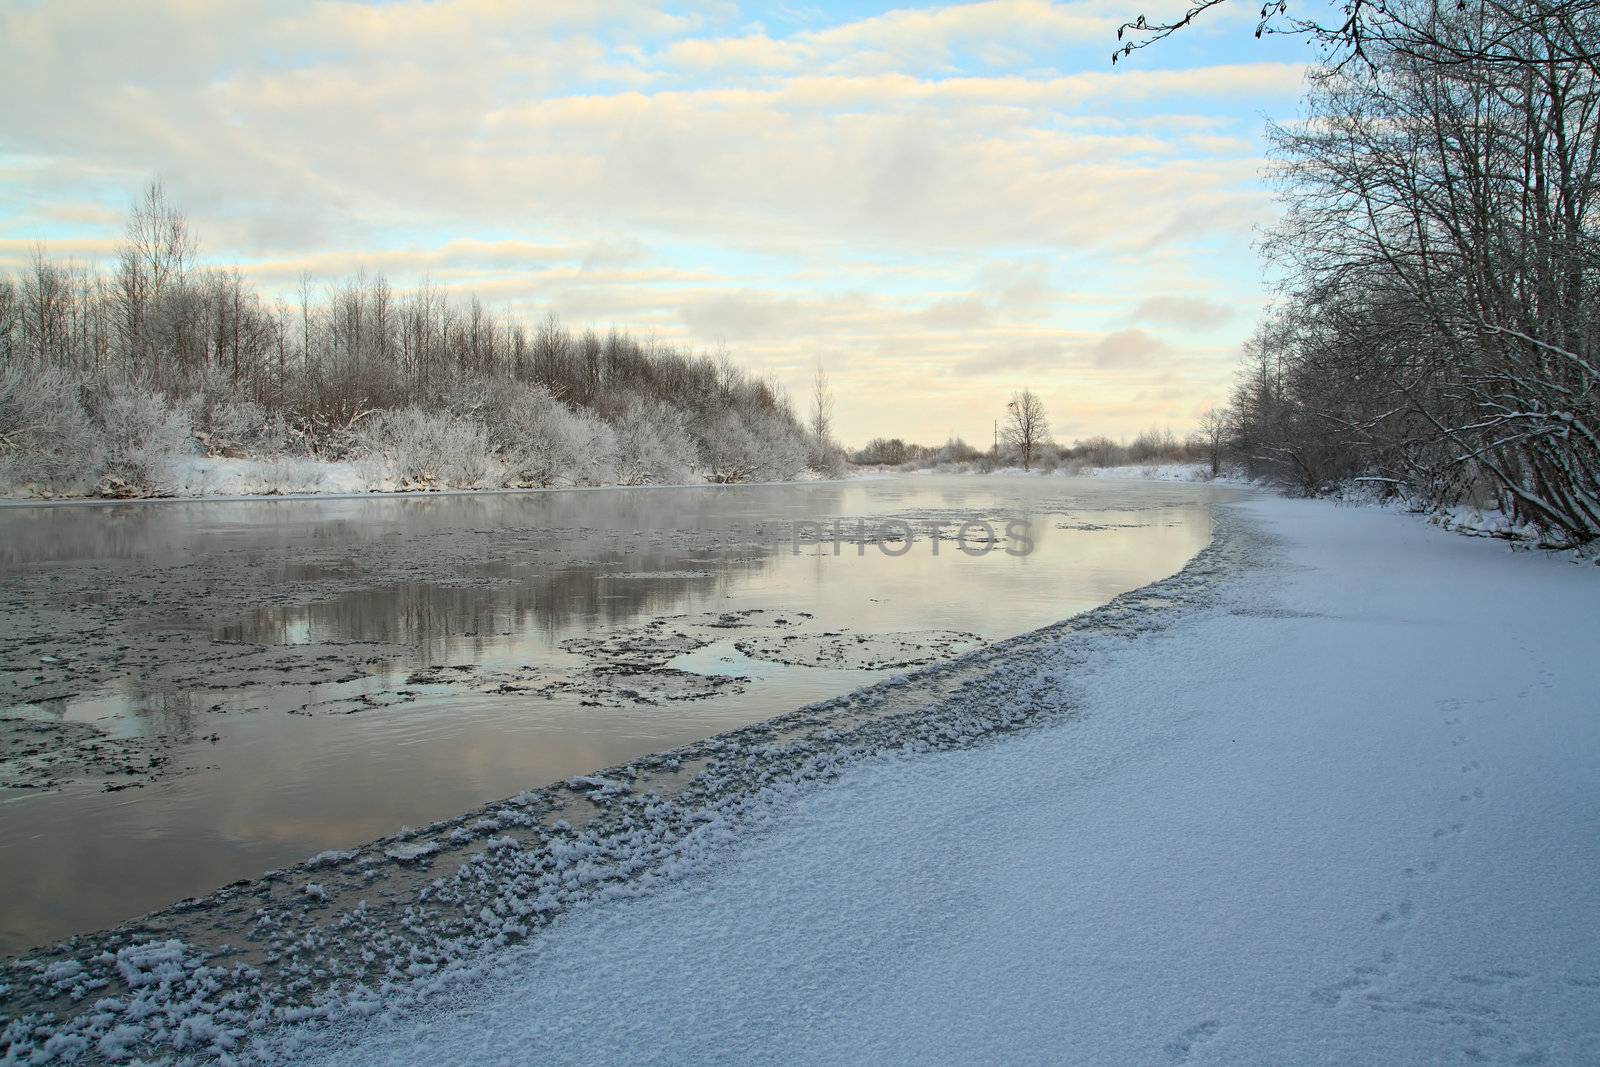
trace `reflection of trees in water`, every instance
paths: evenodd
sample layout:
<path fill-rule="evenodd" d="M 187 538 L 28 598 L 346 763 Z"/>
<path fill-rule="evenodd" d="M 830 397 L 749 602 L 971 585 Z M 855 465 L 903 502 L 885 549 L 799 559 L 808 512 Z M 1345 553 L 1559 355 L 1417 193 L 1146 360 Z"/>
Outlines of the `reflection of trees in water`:
<path fill-rule="evenodd" d="M 138 725 L 134 736 L 187 740 L 195 737 L 201 709 L 194 692 L 189 689 L 163 689 L 132 685 L 119 685 L 111 691 L 97 694 L 96 702 L 125 701 L 123 711 L 134 716 Z M 31 702 L 52 722 L 66 722 L 72 706 L 79 699 L 75 696 L 61 696 Z M 102 736 L 106 731 L 94 726 L 96 737 Z"/>
<path fill-rule="evenodd" d="M 272 644 L 349 640 L 406 644 L 418 647 L 424 664 L 434 662 L 450 639 L 470 641 L 475 652 L 492 649 L 508 636 L 524 640 L 537 633 L 549 648 L 573 631 L 628 624 L 641 617 L 676 612 L 687 603 L 708 600 L 727 590 L 731 583 L 771 565 L 771 548 L 754 556 L 747 546 L 736 555 L 718 553 L 719 563 L 687 565 L 681 557 L 661 553 L 618 558 L 616 571 L 586 566 L 557 567 L 472 585 L 447 585 L 419 582 L 354 590 L 324 602 L 259 609 L 243 620 L 218 627 L 216 636 L 224 640 Z M 678 573 L 672 578 L 633 578 L 626 573 Z M 696 569 L 705 570 L 704 576 L 688 576 Z"/>
<path fill-rule="evenodd" d="M 808 515 L 835 513 L 846 486 L 818 484 L 676 488 L 621 488 L 591 491 L 384 496 L 325 500 L 260 498 L 245 501 L 155 502 L 121 505 L 17 508 L 0 511 L 0 565 L 74 560 L 113 559 L 168 563 L 220 552 L 242 552 L 251 557 L 267 557 L 334 546 L 351 548 L 397 535 L 420 536 L 451 530 L 504 533 L 513 531 L 715 529 L 740 520 L 747 522 L 785 518 L 800 508 Z"/>
<path fill-rule="evenodd" d="M 144 733 L 180 739 L 189 739 L 195 736 L 197 722 L 200 712 L 194 691 L 187 690 L 146 693 L 136 712 L 145 725 Z"/>

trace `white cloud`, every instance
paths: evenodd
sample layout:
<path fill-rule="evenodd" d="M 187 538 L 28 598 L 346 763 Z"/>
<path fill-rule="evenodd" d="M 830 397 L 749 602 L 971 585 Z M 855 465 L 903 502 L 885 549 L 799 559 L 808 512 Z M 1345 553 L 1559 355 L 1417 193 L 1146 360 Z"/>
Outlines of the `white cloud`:
<path fill-rule="evenodd" d="M 1099 340 L 1089 349 L 1097 366 L 1103 368 L 1136 368 L 1148 366 L 1156 359 L 1171 352 L 1171 346 L 1164 341 L 1139 329 L 1135 328 L 1110 333 Z"/>
<path fill-rule="evenodd" d="M 1234 309 L 1224 304 L 1197 297 L 1163 294 L 1142 299 L 1127 316 L 1131 322 L 1191 329 L 1209 329 L 1230 321 L 1235 315 Z"/>

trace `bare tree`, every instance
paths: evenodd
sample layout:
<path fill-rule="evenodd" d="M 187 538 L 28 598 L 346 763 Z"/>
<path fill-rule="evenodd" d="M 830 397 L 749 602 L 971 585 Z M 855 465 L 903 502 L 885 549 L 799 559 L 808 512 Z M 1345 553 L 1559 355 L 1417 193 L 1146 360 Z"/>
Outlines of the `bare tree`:
<path fill-rule="evenodd" d="M 312 295 L 311 276 L 309 271 L 303 270 L 299 273 L 297 289 L 301 321 L 301 370 L 303 377 L 309 374 L 312 353 L 311 334 L 311 307 Z"/>
<path fill-rule="evenodd" d="M 1015 393 L 1007 405 L 1005 422 L 1002 428 L 1002 436 L 1006 445 L 1019 453 L 1025 470 L 1029 470 L 1040 447 L 1048 441 L 1050 432 L 1044 405 L 1040 399 L 1027 388 L 1019 393 Z"/>
<path fill-rule="evenodd" d="M 148 276 L 152 296 L 157 299 L 168 284 L 182 277 L 192 264 L 199 244 L 190 229 L 186 215 L 167 200 L 163 184 L 158 179 L 147 186 L 140 200 L 134 204 L 127 223 L 126 247 Z"/>
<path fill-rule="evenodd" d="M 0 358 L 8 362 L 19 358 L 21 342 L 19 336 L 22 317 L 22 306 L 17 288 L 10 279 L 0 277 Z"/>
<path fill-rule="evenodd" d="M 1228 413 L 1215 407 L 1211 407 L 1201 414 L 1198 425 L 1198 434 L 1209 460 L 1211 475 L 1214 479 L 1220 475 L 1222 450 L 1230 425 Z"/>
<path fill-rule="evenodd" d="M 1600 0 L 1364 0 L 1343 0 L 1338 18 L 1327 22 L 1291 14 L 1287 0 L 1268 0 L 1259 9 L 1254 36 L 1287 35 L 1307 38 L 1321 48 L 1330 66 L 1341 68 L 1354 60 L 1376 67 L 1376 57 L 1387 50 L 1426 56 L 1434 63 L 1527 67 L 1573 65 L 1595 66 L 1600 60 L 1600 40 L 1585 32 L 1552 36 L 1545 32 L 1552 24 L 1581 29 L 1600 11 Z M 1118 27 L 1112 64 L 1187 27 L 1229 0 L 1191 0 L 1180 15 L 1167 20 L 1153 20 L 1142 14 Z M 1467 42 L 1445 30 L 1455 15 L 1462 15 L 1483 25 L 1487 31 Z"/>
<path fill-rule="evenodd" d="M 827 451 L 832 441 L 832 423 L 834 404 L 832 392 L 822 362 L 819 357 L 813 382 L 810 428 L 815 447 L 819 455 Z"/>
<path fill-rule="evenodd" d="M 186 275 L 198 248 L 185 215 L 167 200 L 162 182 L 157 180 L 148 185 L 130 210 L 123 243 L 118 252 L 118 272 L 114 286 L 123 351 L 134 366 L 146 366 L 159 376 L 163 356 L 171 346 L 155 338 L 157 306 Z"/>

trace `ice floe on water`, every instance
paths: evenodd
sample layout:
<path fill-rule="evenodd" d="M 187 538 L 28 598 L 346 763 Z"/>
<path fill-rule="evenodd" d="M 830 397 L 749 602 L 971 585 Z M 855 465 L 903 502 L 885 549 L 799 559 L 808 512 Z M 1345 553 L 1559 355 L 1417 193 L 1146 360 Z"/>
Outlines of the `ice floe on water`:
<path fill-rule="evenodd" d="M 797 666 L 881 670 L 918 666 L 956 657 L 979 646 L 983 641 L 977 635 L 955 631 L 934 630 L 896 633 L 862 633 L 841 630 L 812 634 L 767 635 L 737 642 L 735 647 L 746 656 Z"/>

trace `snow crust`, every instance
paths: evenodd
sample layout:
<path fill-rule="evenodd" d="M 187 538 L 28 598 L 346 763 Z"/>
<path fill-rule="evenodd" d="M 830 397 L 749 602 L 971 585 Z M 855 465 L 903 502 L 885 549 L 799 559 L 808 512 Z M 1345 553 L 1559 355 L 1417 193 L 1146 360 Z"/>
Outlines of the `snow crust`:
<path fill-rule="evenodd" d="M 1256 499 L 1241 507 L 1278 545 L 1213 604 L 1164 630 L 1104 644 L 1097 656 L 1050 676 L 1077 712 L 1063 721 L 976 747 L 856 765 L 831 787 L 799 794 L 769 832 L 730 851 L 726 864 L 651 895 L 571 914 L 526 947 L 509 950 L 481 982 L 425 1011 L 344 1030 L 324 1047 L 323 1064 L 572 1062 L 1589 1063 L 1600 1061 L 1600 741 L 1596 568 L 1446 533 L 1397 513 L 1311 501 Z"/>
<path fill-rule="evenodd" d="M 223 457 L 182 456 L 171 459 L 167 466 L 170 494 L 183 497 L 236 496 L 300 494 L 349 494 L 398 488 L 379 471 L 371 470 L 354 461 L 326 461 L 289 457 L 262 459 Z"/>
<path fill-rule="evenodd" d="M 1137 464 L 1106 467 L 1085 467 L 1078 473 L 1082 476 L 1100 479 L 1147 479 L 1167 481 L 1212 482 L 1209 465 L 1202 463 L 1180 463 Z M 1216 480 L 1222 484 L 1245 484 L 1225 476 Z"/>

